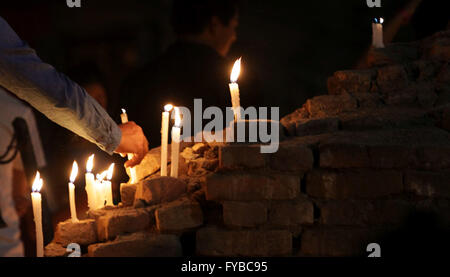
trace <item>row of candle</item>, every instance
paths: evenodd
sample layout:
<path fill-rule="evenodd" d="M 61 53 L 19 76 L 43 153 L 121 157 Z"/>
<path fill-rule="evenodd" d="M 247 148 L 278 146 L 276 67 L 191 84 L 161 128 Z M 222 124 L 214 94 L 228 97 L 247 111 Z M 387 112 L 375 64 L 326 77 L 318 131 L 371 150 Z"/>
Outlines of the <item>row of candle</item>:
<path fill-rule="evenodd" d="M 87 164 L 86 183 L 86 188 L 88 199 L 88 205 L 90 210 L 95 209 L 99 209 L 105 206 L 113 206 L 112 187 L 111 179 L 113 174 L 114 163 L 110 166 L 108 170 L 99 174 L 98 173 L 95 180 L 93 173 L 91 173 L 94 155 L 89 157 Z M 32 187 L 32 192 L 31 194 L 36 233 L 36 257 L 43 257 L 44 253 L 42 220 L 42 197 L 40 192 L 43 186 L 43 181 L 38 170 L 36 174 Z M 78 165 L 76 161 L 74 161 L 69 179 L 70 181 L 68 185 L 71 218 L 72 222 L 78 222 L 75 198 L 75 187 L 74 183 L 78 173 Z"/>
<path fill-rule="evenodd" d="M 88 160 L 86 167 L 87 171 L 85 175 L 85 189 L 87 194 L 88 204 L 89 210 L 99 209 L 105 206 L 113 206 L 112 187 L 111 181 L 112 177 L 114 168 L 114 163 L 110 165 L 107 171 L 102 172 L 101 174 L 97 174 L 95 178 L 92 172 L 94 155 L 91 155 Z M 75 167 L 76 162 L 74 162 Z"/>

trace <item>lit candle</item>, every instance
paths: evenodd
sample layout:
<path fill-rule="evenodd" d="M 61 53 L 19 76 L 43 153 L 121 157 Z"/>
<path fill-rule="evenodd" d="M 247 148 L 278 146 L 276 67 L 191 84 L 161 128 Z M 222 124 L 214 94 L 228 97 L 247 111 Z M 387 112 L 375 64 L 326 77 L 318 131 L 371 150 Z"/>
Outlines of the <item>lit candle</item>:
<path fill-rule="evenodd" d="M 42 222 L 42 198 L 40 192 L 43 185 L 43 181 L 40 177 L 40 173 L 37 172 L 32 188 L 32 193 L 31 193 L 34 217 L 36 233 L 36 257 L 44 257 L 44 248 Z"/>
<path fill-rule="evenodd" d="M 384 19 L 382 18 L 379 19 L 375 18 L 373 24 L 372 22 L 373 40 L 373 44 L 372 42 L 373 47 L 378 48 L 384 48 L 383 35 L 383 25 Z"/>
<path fill-rule="evenodd" d="M 100 209 L 104 207 L 106 198 L 105 195 L 105 186 L 103 181 L 107 174 L 107 171 L 105 171 L 100 174 L 97 174 L 96 177 L 95 185 L 96 205 L 96 209 Z"/>
<path fill-rule="evenodd" d="M 131 174 L 130 183 L 132 184 L 136 183 L 137 179 L 136 170 L 133 166 L 133 168 L 130 168 L 130 176 Z M 124 124 L 128 122 L 128 117 L 125 109 L 122 109 L 121 120 L 122 123 Z M 130 160 L 133 158 L 133 154 L 127 154 L 128 160 Z"/>
<path fill-rule="evenodd" d="M 230 78 L 231 82 L 229 85 L 231 95 L 232 105 L 235 117 L 235 121 L 237 121 L 241 119 L 240 108 L 240 102 L 239 87 L 237 83 L 238 78 L 239 78 L 241 67 L 241 58 L 239 58 L 235 63 L 232 70 Z"/>
<path fill-rule="evenodd" d="M 114 167 L 114 163 L 112 164 L 111 164 L 107 172 L 107 177 L 106 175 L 107 180 L 103 181 L 104 187 L 105 187 L 106 201 L 106 205 L 109 206 L 113 206 L 114 204 L 113 205 L 112 186 L 111 179 L 112 179 Z"/>
<path fill-rule="evenodd" d="M 171 177 L 177 178 L 178 177 L 179 157 L 180 148 L 181 126 L 181 118 L 178 107 L 175 107 L 175 123 L 172 129 L 172 141 L 171 162 Z"/>
<path fill-rule="evenodd" d="M 161 140 L 161 176 L 167 176 L 167 168 L 168 148 L 168 142 L 169 122 L 170 112 L 173 108 L 173 106 L 169 104 L 164 107 L 164 111 L 165 110 L 162 114 L 162 119 Z"/>
<path fill-rule="evenodd" d="M 78 166 L 76 162 L 77 161 L 74 161 L 71 174 L 70 176 L 69 191 L 70 209 L 72 222 L 78 222 L 77 214 L 76 210 L 75 195 L 75 189 L 74 182 L 78 173 Z"/>
<path fill-rule="evenodd" d="M 94 190 L 95 184 L 95 177 L 93 173 L 92 172 L 93 167 L 94 155 L 91 155 L 88 159 L 86 166 L 85 183 L 85 188 L 87 195 L 88 204 L 89 210 L 92 210 L 96 208 L 96 203 L 95 188 Z"/>

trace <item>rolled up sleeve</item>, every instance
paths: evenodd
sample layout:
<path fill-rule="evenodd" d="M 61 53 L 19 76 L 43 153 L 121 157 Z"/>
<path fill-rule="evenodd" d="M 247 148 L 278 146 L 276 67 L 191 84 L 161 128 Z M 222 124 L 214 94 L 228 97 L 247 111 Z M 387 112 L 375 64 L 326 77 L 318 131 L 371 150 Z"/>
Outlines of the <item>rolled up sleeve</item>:
<path fill-rule="evenodd" d="M 111 155 L 118 146 L 121 139 L 121 132 L 118 126 L 101 106 L 81 87 L 50 65 L 43 62 L 27 44 L 21 40 L 8 24 L 0 16 L 0 85 L 27 102 L 46 116 L 51 120 L 95 144 L 100 148 Z"/>

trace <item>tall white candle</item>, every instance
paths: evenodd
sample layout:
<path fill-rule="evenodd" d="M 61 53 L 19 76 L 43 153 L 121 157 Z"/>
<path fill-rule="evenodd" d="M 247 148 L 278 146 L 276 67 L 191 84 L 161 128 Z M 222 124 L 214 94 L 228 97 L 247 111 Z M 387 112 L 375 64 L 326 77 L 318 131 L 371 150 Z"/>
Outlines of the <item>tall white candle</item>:
<path fill-rule="evenodd" d="M 88 159 L 86 166 L 85 183 L 85 188 L 87 195 L 88 204 L 89 210 L 93 210 L 96 209 L 96 201 L 95 188 L 94 190 L 95 184 L 95 177 L 93 173 L 92 172 L 93 167 L 94 155 L 91 155 Z"/>
<path fill-rule="evenodd" d="M 40 173 L 37 172 L 32 188 L 32 194 L 31 192 L 33 211 L 35 224 L 36 234 L 36 257 L 43 257 L 44 255 L 43 229 L 42 226 L 42 199 L 40 191 L 43 185 L 43 181 L 40 177 Z"/>
<path fill-rule="evenodd" d="M 106 177 L 107 173 L 107 171 L 105 171 L 100 174 L 97 174 L 95 184 L 96 205 L 96 209 L 100 209 L 104 207 L 105 205 L 106 197 L 104 179 Z"/>
<path fill-rule="evenodd" d="M 133 184 L 137 182 L 136 168 L 134 167 L 132 168 L 130 168 L 130 173 L 131 177 L 130 179 L 130 183 Z M 124 124 L 128 122 L 128 117 L 125 109 L 122 109 L 121 120 L 122 123 Z M 133 157 L 133 155 L 131 154 L 127 154 L 128 161 L 129 159 L 130 161 Z"/>
<path fill-rule="evenodd" d="M 109 168 L 107 172 L 108 172 L 106 178 L 108 179 L 104 181 L 103 182 L 105 188 L 106 200 L 106 204 L 107 206 L 111 206 L 115 205 L 113 204 L 112 185 L 111 181 L 113 174 L 114 166 L 114 162 Z"/>
<path fill-rule="evenodd" d="M 383 24 L 384 20 L 385 19 L 381 18 L 379 20 L 375 18 L 373 24 L 372 22 L 373 41 L 372 43 L 373 47 L 378 48 L 384 48 L 383 35 Z"/>
<path fill-rule="evenodd" d="M 161 176 L 167 176 L 167 169 L 168 149 L 168 144 L 169 122 L 170 114 L 169 112 L 173 109 L 172 105 L 169 104 L 164 107 L 164 111 L 165 110 L 162 114 L 162 119 L 161 140 Z"/>
<path fill-rule="evenodd" d="M 181 133 L 181 118 L 179 110 L 176 106 L 175 109 L 175 124 L 173 128 L 172 129 L 172 140 L 171 161 L 171 177 L 177 178 L 178 176 L 179 160 L 180 147 Z"/>
<path fill-rule="evenodd" d="M 69 189 L 69 193 L 70 209 L 72 222 L 77 222 L 79 221 L 77 217 L 76 207 L 75 196 L 75 189 L 74 182 L 78 173 L 78 166 L 76 162 L 77 161 L 74 161 L 71 174 L 70 177 Z"/>
<path fill-rule="evenodd" d="M 238 78 L 239 78 L 241 67 L 241 58 L 239 58 L 235 63 L 232 70 L 230 78 L 231 82 L 229 85 L 232 103 L 232 107 L 234 112 L 235 117 L 235 121 L 237 121 L 241 119 L 240 106 L 240 96 L 239 87 L 237 83 Z"/>

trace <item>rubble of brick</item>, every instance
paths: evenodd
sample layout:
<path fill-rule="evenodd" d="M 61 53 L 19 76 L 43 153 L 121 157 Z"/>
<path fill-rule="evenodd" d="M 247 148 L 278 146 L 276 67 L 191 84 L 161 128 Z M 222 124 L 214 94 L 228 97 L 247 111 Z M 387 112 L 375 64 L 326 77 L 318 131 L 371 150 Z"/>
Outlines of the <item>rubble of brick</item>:
<path fill-rule="evenodd" d="M 337 71 L 328 80 L 328 93 L 308 100 L 302 107 L 281 119 L 282 140 L 276 153 L 261 154 L 259 144 L 233 143 L 182 142 L 179 178 L 160 177 L 160 148 L 152 149 L 137 168 L 138 184 L 121 184 L 121 201 L 119 205 L 91 212 L 79 223 L 63 222 L 58 224 L 54 241 L 46 247 L 46 256 L 66 256 L 65 246 L 73 241 L 82 245 L 82 255 L 90 257 L 129 256 L 159 257 L 164 256 L 320 256 L 367 256 L 366 248 L 369 243 L 378 242 L 388 234 L 403 226 L 410 216 L 417 212 L 425 212 L 434 216 L 440 228 L 450 231 L 450 31 L 442 31 L 422 41 L 388 45 L 382 49 L 371 49 L 368 56 L 368 69 Z"/>

